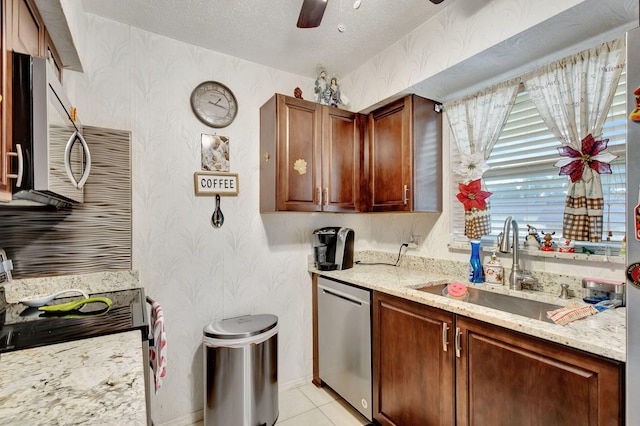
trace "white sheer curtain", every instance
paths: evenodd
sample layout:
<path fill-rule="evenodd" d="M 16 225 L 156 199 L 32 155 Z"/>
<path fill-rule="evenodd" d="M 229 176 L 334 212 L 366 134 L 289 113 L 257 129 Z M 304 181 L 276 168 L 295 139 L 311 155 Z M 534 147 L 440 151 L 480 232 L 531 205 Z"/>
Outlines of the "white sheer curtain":
<path fill-rule="evenodd" d="M 519 79 L 514 79 L 456 101 L 445 104 L 445 112 L 451 128 L 451 134 L 460 155 L 460 164 L 454 171 L 462 176 L 461 192 L 463 195 L 458 197 L 465 205 L 465 236 L 474 239 L 490 233 L 490 212 L 488 202 L 482 209 L 482 203 L 468 201 L 484 200 L 491 194 L 481 190 L 484 186 L 482 182 L 482 176 L 489 168 L 486 163 L 513 106 L 514 101 L 518 91 Z"/>
<path fill-rule="evenodd" d="M 603 151 L 608 141 L 599 141 L 603 126 L 610 108 L 625 61 L 624 39 L 617 39 L 556 62 L 523 77 L 524 84 L 533 102 L 549 128 L 562 144 L 558 151 L 564 158 L 557 162 L 561 174 L 567 174 L 570 180 L 563 222 L 563 238 L 597 242 L 602 238 L 602 220 L 604 203 L 599 173 L 610 173 L 608 163 L 616 157 Z"/>

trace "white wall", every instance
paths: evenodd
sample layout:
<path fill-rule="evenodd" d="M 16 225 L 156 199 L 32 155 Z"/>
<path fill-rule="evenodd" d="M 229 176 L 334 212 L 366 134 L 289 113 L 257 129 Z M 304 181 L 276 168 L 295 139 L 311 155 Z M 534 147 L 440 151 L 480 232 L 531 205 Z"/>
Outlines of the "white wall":
<path fill-rule="evenodd" d="M 356 250 L 376 249 L 395 253 L 412 231 L 426 238 L 417 252 L 426 256 L 463 260 L 469 254 L 448 252 L 448 214 L 356 215 L 288 214 L 259 215 L 259 107 L 276 92 L 290 94 L 298 85 L 306 98 L 311 98 L 313 78 L 293 75 L 186 44 L 83 13 L 78 0 L 62 0 L 84 68 L 84 74 L 69 72 L 64 82 L 83 122 L 91 125 L 132 131 L 133 192 L 133 263 L 147 292 L 163 305 L 168 333 L 169 370 L 162 389 L 153 399 L 152 413 L 156 424 L 185 421 L 203 408 L 202 328 L 211 321 L 242 314 L 271 313 L 280 317 L 279 382 L 284 387 L 310 379 L 312 371 L 310 278 L 306 270 L 313 228 L 328 225 L 346 225 L 356 230 Z M 231 171 L 239 174 L 240 190 L 238 197 L 223 197 L 224 227 L 215 230 L 209 222 L 214 206 L 214 198 L 194 196 L 193 173 L 200 168 L 199 134 L 215 132 L 195 119 L 189 107 L 189 94 L 198 83 L 210 79 L 222 82 L 234 90 L 240 106 L 235 123 L 216 132 L 231 138 Z M 528 0 L 495 0 L 503 15 L 467 16 L 463 23 L 467 33 L 450 41 L 442 36 L 430 53 L 455 46 L 456 51 L 478 51 L 508 35 L 502 32 L 488 36 L 484 34 L 494 24 L 508 21 L 511 29 L 524 21 L 528 26 L 577 1 L 566 0 L 544 1 L 553 7 L 533 11 Z M 388 60 L 397 62 L 392 71 L 378 59 L 356 72 L 362 83 L 351 85 L 349 96 L 356 105 L 368 105 L 407 87 L 421 73 L 416 73 L 411 62 L 390 52 Z M 437 56 L 432 70 L 442 70 L 461 57 Z M 444 211 L 449 212 L 448 177 L 445 173 Z M 386 84 L 370 91 L 367 82 L 379 82 L 384 73 Z M 446 31 L 451 22 L 439 22 L 437 32 Z M 445 139 L 445 165 L 448 160 L 448 135 Z M 418 37 L 409 42 L 418 45 L 428 42 Z"/>

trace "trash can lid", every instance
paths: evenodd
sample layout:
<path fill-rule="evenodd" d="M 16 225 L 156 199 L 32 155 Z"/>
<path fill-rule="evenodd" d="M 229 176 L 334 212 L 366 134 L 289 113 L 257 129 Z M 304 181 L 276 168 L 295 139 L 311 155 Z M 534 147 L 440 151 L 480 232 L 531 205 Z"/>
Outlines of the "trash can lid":
<path fill-rule="evenodd" d="M 261 314 L 257 315 L 248 315 L 225 319 L 208 325 L 204 328 L 203 332 L 204 336 L 213 338 L 224 339 L 239 339 L 254 336 L 268 331 L 272 329 L 277 325 L 278 317 L 270 314 Z"/>

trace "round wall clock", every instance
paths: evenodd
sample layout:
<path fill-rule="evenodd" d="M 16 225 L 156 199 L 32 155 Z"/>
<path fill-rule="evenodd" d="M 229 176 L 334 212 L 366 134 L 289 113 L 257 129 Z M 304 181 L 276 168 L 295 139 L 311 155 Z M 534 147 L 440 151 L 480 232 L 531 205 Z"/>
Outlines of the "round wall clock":
<path fill-rule="evenodd" d="M 218 128 L 222 128 L 231 124 L 235 119 L 238 109 L 237 101 L 232 91 L 226 86 L 218 82 L 212 81 L 207 81 L 198 85 L 193 91 L 191 95 L 191 106 L 196 117 L 205 124 L 211 127 Z"/>

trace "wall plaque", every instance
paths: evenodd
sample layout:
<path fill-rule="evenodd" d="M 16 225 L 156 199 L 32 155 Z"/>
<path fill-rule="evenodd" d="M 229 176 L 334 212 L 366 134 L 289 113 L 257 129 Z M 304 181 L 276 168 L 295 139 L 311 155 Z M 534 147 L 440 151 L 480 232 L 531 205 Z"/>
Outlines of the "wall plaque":
<path fill-rule="evenodd" d="M 196 195 L 238 195 L 239 189 L 238 175 L 231 173 L 201 172 L 195 172 L 194 177 L 195 191 Z"/>

